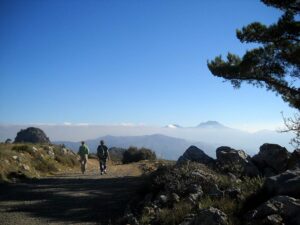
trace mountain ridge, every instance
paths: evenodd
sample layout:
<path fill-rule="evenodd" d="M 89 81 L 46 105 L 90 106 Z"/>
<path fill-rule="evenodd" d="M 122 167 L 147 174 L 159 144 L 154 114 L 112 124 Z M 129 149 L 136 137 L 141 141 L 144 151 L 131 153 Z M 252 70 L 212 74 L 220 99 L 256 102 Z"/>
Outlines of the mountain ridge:
<path fill-rule="evenodd" d="M 108 147 L 112 147 L 127 148 L 131 146 L 140 147 L 150 148 L 151 150 L 155 151 L 158 156 L 165 159 L 170 159 L 174 160 L 178 158 L 189 146 L 194 145 L 200 148 L 205 150 L 208 154 L 214 157 L 215 146 L 208 143 L 203 142 L 191 141 L 180 138 L 176 138 L 161 134 L 154 134 L 150 135 L 130 136 L 116 136 L 108 135 L 104 136 L 94 139 L 84 140 L 89 147 L 91 152 L 96 152 L 97 147 L 99 144 L 100 140 L 104 140 Z M 54 144 L 63 144 L 67 147 L 73 149 L 75 152 L 79 147 L 81 142 L 59 141 L 55 141 Z"/>

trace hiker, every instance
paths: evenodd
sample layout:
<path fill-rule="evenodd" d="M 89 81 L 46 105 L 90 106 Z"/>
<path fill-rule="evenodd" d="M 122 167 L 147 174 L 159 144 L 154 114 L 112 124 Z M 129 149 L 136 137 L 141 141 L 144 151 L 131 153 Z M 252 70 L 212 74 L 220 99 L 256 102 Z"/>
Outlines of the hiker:
<path fill-rule="evenodd" d="M 82 141 L 81 143 L 81 147 L 80 145 L 78 153 L 80 156 L 80 161 L 82 174 L 84 174 L 87 168 L 87 163 L 88 159 L 89 149 L 87 145 L 86 145 L 84 141 Z"/>
<path fill-rule="evenodd" d="M 108 153 L 108 148 L 105 144 L 104 146 L 104 141 L 102 140 L 101 139 L 100 144 L 97 149 L 97 155 L 99 159 L 100 173 L 102 176 L 103 174 L 103 173 L 107 174 L 107 168 L 106 164 L 108 159 L 110 159 L 109 152 Z"/>

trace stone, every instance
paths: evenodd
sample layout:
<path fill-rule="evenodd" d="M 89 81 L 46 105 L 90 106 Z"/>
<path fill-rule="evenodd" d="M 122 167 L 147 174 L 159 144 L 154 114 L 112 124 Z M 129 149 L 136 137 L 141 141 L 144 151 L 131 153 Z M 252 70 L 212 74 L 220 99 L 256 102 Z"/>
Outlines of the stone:
<path fill-rule="evenodd" d="M 293 197 L 300 198 L 300 169 L 296 170 L 288 170 L 285 172 L 275 176 L 269 177 L 265 180 L 263 187 L 267 192 L 270 196 L 281 195 L 287 195 Z"/>
<path fill-rule="evenodd" d="M 170 200 L 175 203 L 176 203 L 180 202 L 180 198 L 176 193 L 172 193 L 170 196 Z"/>
<path fill-rule="evenodd" d="M 190 146 L 184 153 L 182 156 L 180 156 L 177 162 L 179 164 L 184 162 L 189 161 L 201 163 L 208 166 L 212 166 L 215 164 L 215 160 L 204 153 L 204 151 L 200 149 L 195 146 Z"/>
<path fill-rule="evenodd" d="M 220 198 L 224 197 L 224 192 L 220 190 L 217 184 L 213 184 L 209 191 L 208 195 L 212 197 Z"/>
<path fill-rule="evenodd" d="M 275 144 L 271 144 L 265 143 L 260 148 L 260 149 L 259 153 L 254 156 L 253 156 L 252 160 L 254 163 L 264 175 L 274 175 L 271 173 L 278 174 L 284 172 L 288 167 L 288 163 L 290 155 L 286 148 L 282 147 L 279 145 Z M 267 171 L 265 170 L 268 169 Z"/>
<path fill-rule="evenodd" d="M 162 204 L 166 204 L 168 201 L 168 197 L 165 195 L 160 195 L 159 198 L 159 202 Z"/>
<path fill-rule="evenodd" d="M 64 155 L 67 155 L 69 151 L 67 150 L 69 149 L 63 148 L 62 147 L 62 151 Z"/>
<path fill-rule="evenodd" d="M 201 193 L 190 193 L 188 196 L 188 198 L 189 202 L 193 204 L 197 204 L 197 203 L 199 199 L 202 195 Z"/>
<path fill-rule="evenodd" d="M 15 160 L 18 160 L 19 157 L 15 155 L 11 157 Z"/>
<path fill-rule="evenodd" d="M 251 158 L 250 156 L 246 154 L 243 150 L 236 150 L 226 146 L 222 146 L 222 147 L 217 148 L 216 152 L 217 160 L 217 165 L 222 171 L 236 175 L 241 176 L 248 176 L 252 177 L 257 176 L 259 175 L 259 171 L 256 166 L 252 163 Z"/>
<path fill-rule="evenodd" d="M 230 197 L 228 198 L 236 199 L 240 199 L 241 197 L 241 190 L 238 188 L 230 188 L 226 190 L 225 189 L 224 195 Z"/>
<path fill-rule="evenodd" d="M 47 152 L 47 153 L 50 157 L 50 158 L 54 159 L 55 158 L 55 154 L 53 150 L 49 149 Z"/>
<path fill-rule="evenodd" d="M 32 148 L 32 151 L 36 153 L 38 150 L 34 145 Z"/>
<path fill-rule="evenodd" d="M 245 220 L 250 221 L 249 225 L 262 224 L 300 224 L 300 200 L 286 196 L 276 196 L 264 203 L 254 210 L 247 214 Z"/>
<path fill-rule="evenodd" d="M 134 215 L 132 214 L 128 214 L 124 216 L 124 220 L 125 219 L 127 223 L 125 224 L 135 225 L 139 225 L 138 221 Z"/>
<path fill-rule="evenodd" d="M 189 213 L 191 214 L 187 214 L 184 218 L 183 221 L 178 225 L 191 225 L 193 220 L 196 215 L 197 214 L 195 214 Z"/>
<path fill-rule="evenodd" d="M 188 191 L 191 193 L 188 195 L 188 199 L 192 204 L 196 204 L 199 199 L 199 198 L 203 196 L 203 191 L 201 185 L 197 184 L 192 184 L 188 189 Z"/>
<path fill-rule="evenodd" d="M 283 219 L 280 215 L 276 214 L 273 214 L 268 216 L 263 220 L 263 224 L 281 225 L 285 223 L 283 223 Z"/>
<path fill-rule="evenodd" d="M 220 210 L 216 208 L 211 207 L 209 208 L 200 210 L 198 214 L 190 221 L 189 225 L 199 225 L 197 224 L 206 225 L 227 225 L 229 224 L 227 215 L 223 212 Z"/>
<path fill-rule="evenodd" d="M 292 170 L 295 169 L 300 169 L 300 149 L 296 149 L 290 156 L 289 160 L 288 161 L 288 169 Z"/>
<path fill-rule="evenodd" d="M 24 164 L 23 165 L 22 163 L 21 168 L 26 171 L 30 171 L 30 167 L 28 165 Z"/>

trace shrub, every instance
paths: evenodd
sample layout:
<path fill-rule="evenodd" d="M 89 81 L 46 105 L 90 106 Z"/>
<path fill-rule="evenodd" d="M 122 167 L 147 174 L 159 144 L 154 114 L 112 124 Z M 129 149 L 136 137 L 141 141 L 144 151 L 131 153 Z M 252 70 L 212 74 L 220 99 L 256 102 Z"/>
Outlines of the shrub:
<path fill-rule="evenodd" d="M 55 155 L 55 160 L 60 163 L 66 166 L 73 167 L 77 165 L 78 163 L 77 159 L 74 157 L 65 156 L 61 155 Z"/>
<path fill-rule="evenodd" d="M 79 165 L 79 163 L 75 155 L 69 154 L 66 155 L 63 151 L 61 146 L 56 146 L 53 150 L 55 154 L 55 158 L 54 159 L 61 164 L 65 166 L 73 167 Z"/>
<path fill-rule="evenodd" d="M 109 151 L 110 159 L 115 162 L 123 162 L 123 157 L 126 150 L 127 149 L 121 148 L 113 147 L 109 149 Z"/>
<path fill-rule="evenodd" d="M 183 220 L 186 215 L 190 213 L 192 209 L 192 205 L 190 203 L 186 202 L 180 202 L 176 204 L 175 204 L 173 208 L 165 208 L 161 209 L 158 215 L 157 222 L 157 224 L 167 225 L 171 225 L 180 224 Z"/>
<path fill-rule="evenodd" d="M 40 159 L 36 159 L 33 164 L 35 169 L 41 172 L 46 173 L 57 172 L 58 170 L 55 164 L 52 160 L 47 160 L 39 158 Z"/>
<path fill-rule="evenodd" d="M 155 152 L 149 149 L 143 148 L 138 149 L 137 147 L 129 147 L 128 150 L 125 151 L 123 155 L 123 163 L 127 163 L 136 162 L 143 160 L 154 160 L 156 159 L 156 155 Z"/>
<path fill-rule="evenodd" d="M 32 148 L 30 146 L 26 145 L 16 145 L 12 147 L 12 150 L 22 152 L 26 152 L 32 155 L 34 154 L 34 152 Z"/>

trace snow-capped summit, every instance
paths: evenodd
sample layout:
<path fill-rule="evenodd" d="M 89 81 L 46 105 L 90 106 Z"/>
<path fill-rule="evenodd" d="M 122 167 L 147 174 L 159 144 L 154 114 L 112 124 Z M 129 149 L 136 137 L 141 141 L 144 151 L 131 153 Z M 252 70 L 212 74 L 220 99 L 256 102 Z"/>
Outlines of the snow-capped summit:
<path fill-rule="evenodd" d="M 172 128 L 173 129 L 180 128 L 182 127 L 177 124 L 170 124 L 164 127 L 168 128 Z"/>

